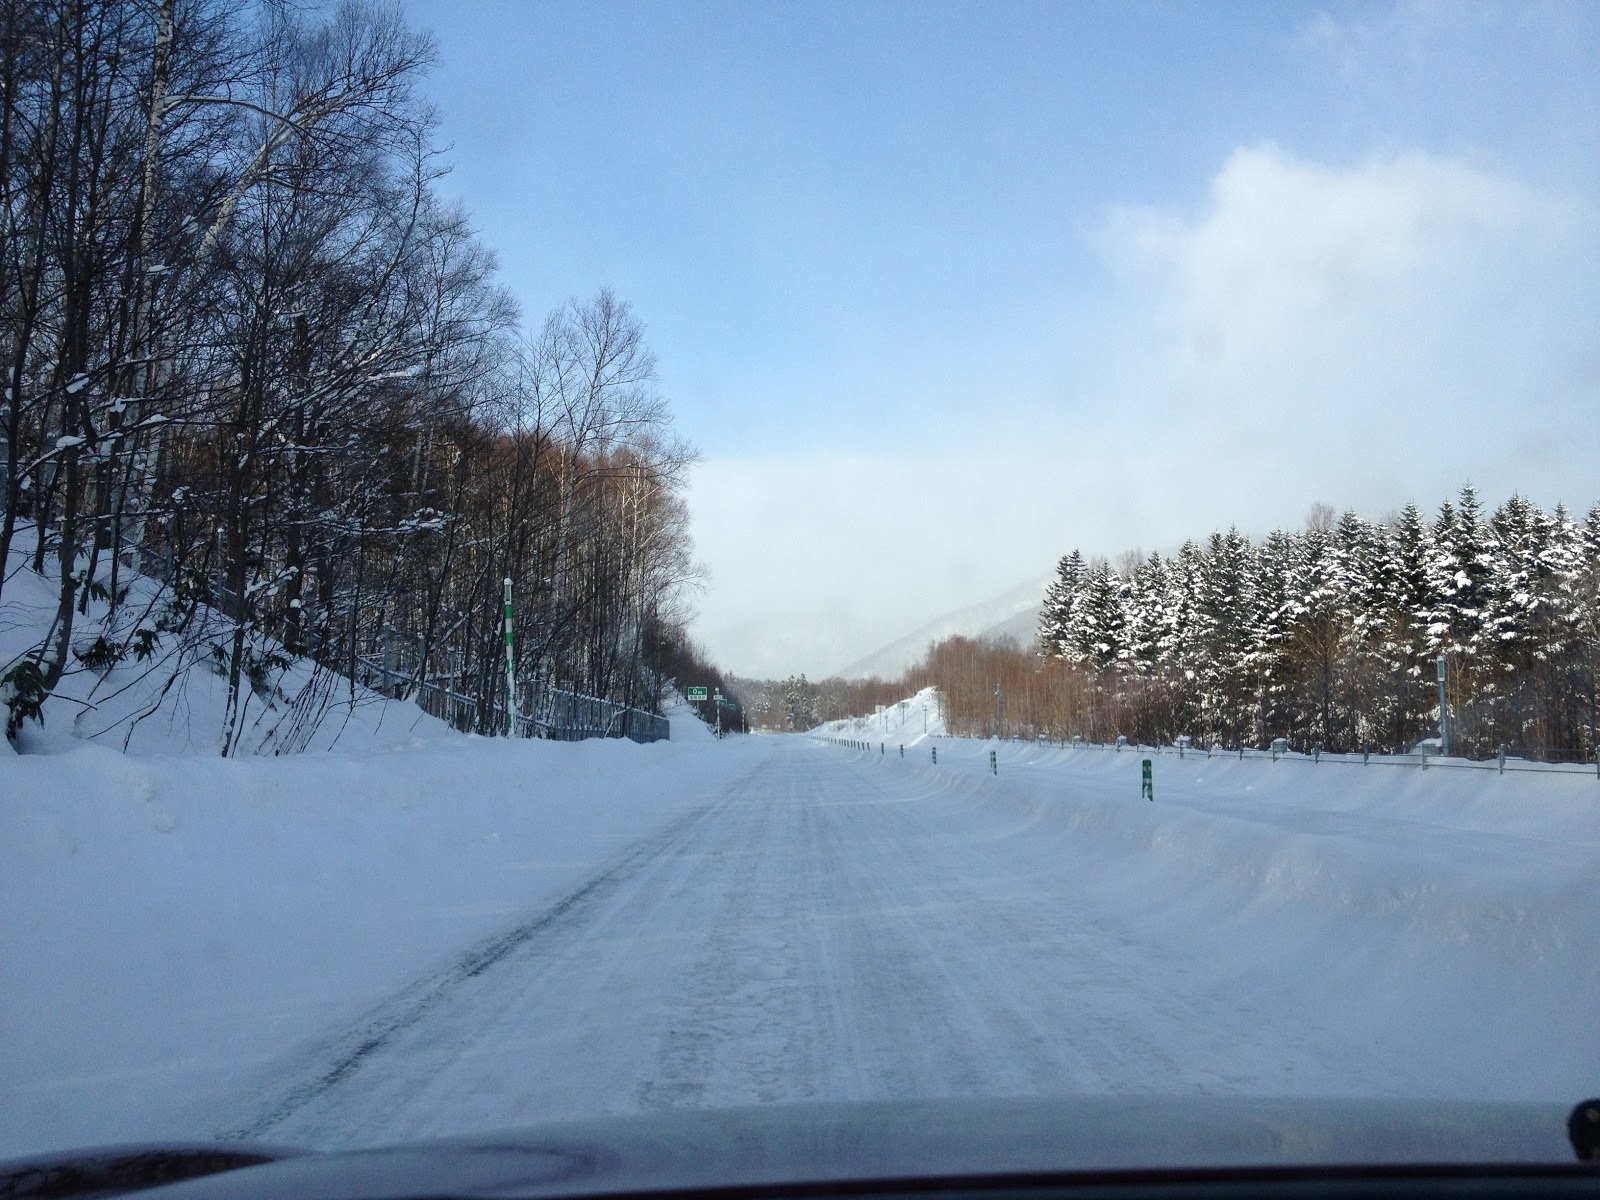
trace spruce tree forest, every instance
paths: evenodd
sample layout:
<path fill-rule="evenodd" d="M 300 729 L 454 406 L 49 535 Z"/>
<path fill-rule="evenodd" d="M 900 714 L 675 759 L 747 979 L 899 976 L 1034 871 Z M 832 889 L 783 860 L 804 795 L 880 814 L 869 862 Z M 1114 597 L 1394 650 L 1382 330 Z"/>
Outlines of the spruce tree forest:
<path fill-rule="evenodd" d="M 1072 551 L 1062 558 L 1043 604 L 1035 647 L 956 636 L 938 642 L 901 680 L 740 682 L 749 706 L 776 727 L 800 728 L 867 712 L 929 686 L 939 688 L 947 727 L 952 734 L 1168 744 L 1183 734 L 1208 747 L 1263 747 L 1282 737 L 1298 750 L 1404 752 L 1439 730 L 1437 659 L 1444 658 L 1452 753 L 1486 758 L 1499 752 L 1554 761 L 1593 761 L 1600 713 L 1600 504 L 1579 521 L 1560 505 L 1550 512 L 1518 495 L 1488 513 L 1470 485 L 1428 517 L 1412 504 L 1381 524 L 1318 504 L 1301 532 L 1274 531 L 1258 543 L 1233 529 L 1186 542 L 1173 556 L 1128 554 L 1119 566 Z"/>
<path fill-rule="evenodd" d="M 1487 757 L 1504 745 L 1510 753 L 1537 758 L 1591 758 L 1595 742 L 1597 654 L 1600 646 L 1600 505 L 1580 524 L 1561 506 L 1550 512 L 1517 495 L 1489 513 L 1470 485 L 1429 520 L 1412 504 L 1383 525 L 1318 507 L 1302 533 L 1272 532 L 1258 546 L 1231 529 L 1185 545 L 1169 560 L 1155 553 L 1120 570 L 1070 554 L 1061 560 L 1041 615 L 1038 649 L 1047 662 L 1066 668 L 1074 701 L 1062 731 L 1098 739 L 1113 735 L 1167 742 L 1181 733 L 1218 746 L 1258 745 L 1282 736 L 1298 749 L 1401 751 L 1438 730 L 1437 661 L 1443 657 L 1452 752 Z"/>

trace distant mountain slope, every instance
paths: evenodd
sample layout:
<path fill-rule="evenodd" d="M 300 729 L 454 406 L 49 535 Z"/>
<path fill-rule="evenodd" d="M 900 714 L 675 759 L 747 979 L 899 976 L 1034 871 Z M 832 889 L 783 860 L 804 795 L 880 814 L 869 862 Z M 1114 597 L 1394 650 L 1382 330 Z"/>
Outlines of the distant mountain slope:
<path fill-rule="evenodd" d="M 1025 646 L 1032 641 L 1049 577 L 1024 582 L 994 598 L 944 615 L 847 666 L 835 673 L 844 678 L 895 678 L 920 658 L 931 643 L 953 635 L 980 637 L 1012 636 Z"/>
<path fill-rule="evenodd" d="M 1040 584 L 1033 600 L 1027 607 L 1008 618 L 980 632 L 980 637 L 991 638 L 1012 637 L 1024 648 L 1032 644 L 1037 632 L 1046 584 Z"/>

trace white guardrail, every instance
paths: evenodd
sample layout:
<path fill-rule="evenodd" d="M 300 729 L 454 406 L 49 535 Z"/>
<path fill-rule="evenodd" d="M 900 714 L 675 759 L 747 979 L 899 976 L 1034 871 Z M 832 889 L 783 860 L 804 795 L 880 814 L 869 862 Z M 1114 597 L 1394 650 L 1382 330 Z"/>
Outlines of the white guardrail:
<path fill-rule="evenodd" d="M 1331 763 L 1335 764 L 1416 767 L 1422 769 L 1468 769 L 1496 771 L 1500 773 L 1526 771 L 1573 774 L 1592 774 L 1600 779 L 1600 762 L 1546 763 L 1512 757 L 1505 754 L 1485 761 L 1429 754 L 1329 753 L 1318 750 L 1306 753 L 1283 749 L 1238 748 L 1231 750 L 1178 745 L 1160 746 L 1131 742 L 1105 744 L 1082 741 L 1050 742 L 1040 739 L 1040 744 L 1114 752 L 1140 753 L 1186 757 L 1225 757 L 1299 762 L 1312 764 Z"/>
<path fill-rule="evenodd" d="M 1600 756 L 1593 763 L 1577 762 L 1549 763 L 1517 758 L 1503 752 L 1494 759 L 1476 760 L 1432 754 L 1329 753 L 1316 750 L 1306 754 L 1281 747 L 1262 749 L 1246 747 L 1226 749 L 1177 745 L 1159 745 L 1123 740 L 1113 743 L 1099 743 L 1078 739 L 1060 741 L 1044 738 L 959 738 L 936 733 L 928 739 L 971 741 L 979 744 L 990 742 L 1022 746 L 1030 745 L 1183 758 L 1229 758 L 1319 764 L 1414 767 L 1421 769 L 1453 769 L 1592 775 L 1600 781 Z M 882 737 L 847 736 L 861 731 L 850 729 L 849 719 L 838 723 L 839 729 L 821 739 L 849 747 L 870 749 L 881 744 L 886 748 L 896 748 L 899 744 Z"/>

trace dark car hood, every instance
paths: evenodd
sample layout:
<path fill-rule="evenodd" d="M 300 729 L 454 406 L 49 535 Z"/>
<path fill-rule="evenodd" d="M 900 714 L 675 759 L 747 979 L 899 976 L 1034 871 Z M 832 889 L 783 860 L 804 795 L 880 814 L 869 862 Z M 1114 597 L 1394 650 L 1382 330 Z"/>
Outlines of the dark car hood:
<path fill-rule="evenodd" d="M 1422 1164 L 1571 1164 L 1566 1106 L 1409 1102 L 1244 1100 L 1203 1098 L 950 1101 L 807 1105 L 659 1113 L 572 1122 L 381 1149 L 299 1154 L 163 1187 L 166 1200 L 231 1200 L 293 1196 L 306 1200 L 463 1195 L 579 1197 L 829 1182 L 1039 1176 L 1076 1172 Z M 0 1196 L 45 1195 L 47 1190 L 4 1187 Z"/>

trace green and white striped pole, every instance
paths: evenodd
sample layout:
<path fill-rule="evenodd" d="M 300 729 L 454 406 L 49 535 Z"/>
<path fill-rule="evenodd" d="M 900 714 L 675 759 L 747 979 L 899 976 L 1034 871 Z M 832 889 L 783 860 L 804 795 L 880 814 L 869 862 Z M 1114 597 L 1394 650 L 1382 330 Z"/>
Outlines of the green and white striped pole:
<path fill-rule="evenodd" d="M 1449 728 L 1446 689 L 1446 658 L 1442 654 L 1437 657 L 1437 676 L 1439 699 L 1440 757 L 1449 757 Z"/>
<path fill-rule="evenodd" d="M 508 576 L 504 581 L 504 628 L 506 683 L 506 737 L 515 737 L 515 684 L 512 639 L 512 581 Z"/>

